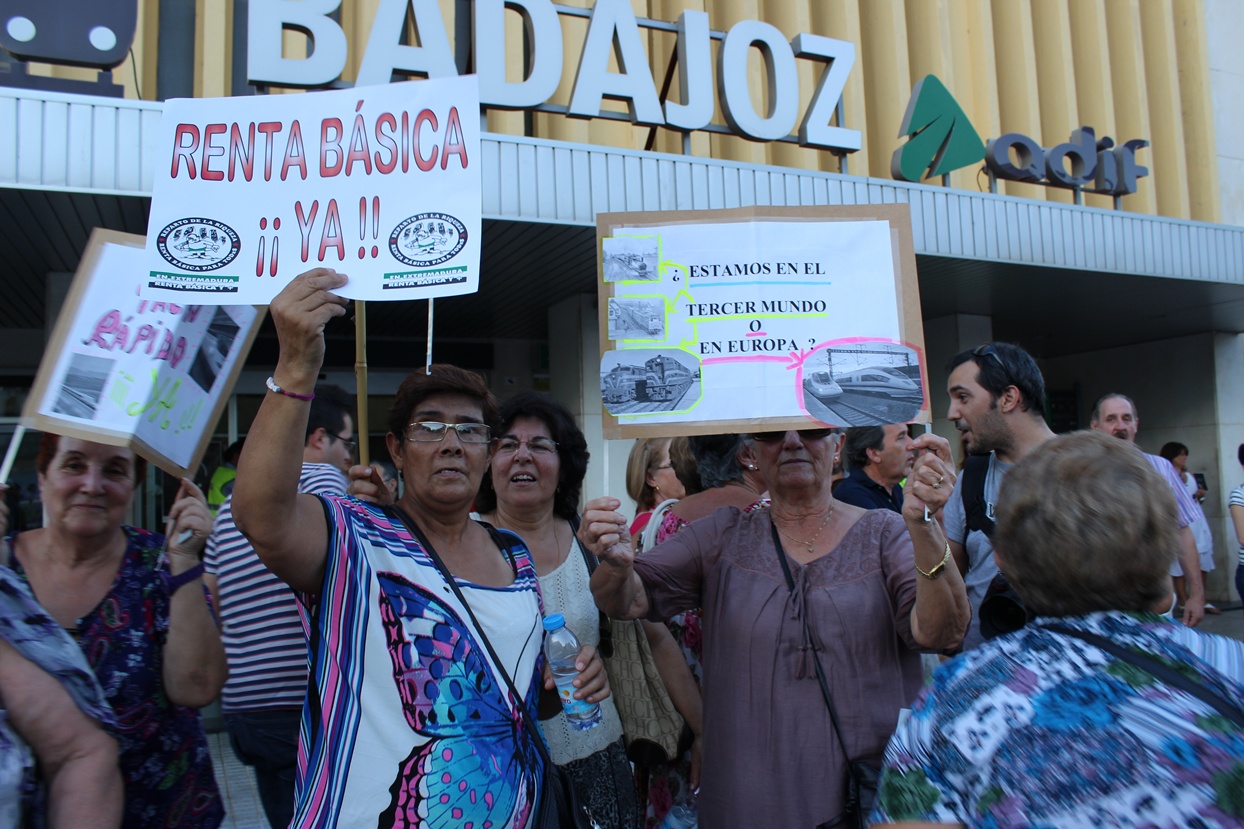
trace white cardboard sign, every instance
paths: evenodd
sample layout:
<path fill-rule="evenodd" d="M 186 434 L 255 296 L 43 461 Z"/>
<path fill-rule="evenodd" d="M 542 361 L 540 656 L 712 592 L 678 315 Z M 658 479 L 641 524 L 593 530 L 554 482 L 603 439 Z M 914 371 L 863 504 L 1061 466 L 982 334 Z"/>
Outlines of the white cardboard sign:
<path fill-rule="evenodd" d="M 297 274 L 321 265 L 351 276 L 339 294 L 356 300 L 405 300 L 473 293 L 478 286 L 481 222 L 479 87 L 473 75 L 302 94 L 167 100 L 157 143 L 158 165 L 148 229 L 146 290 L 171 302 L 266 304 Z"/>
<path fill-rule="evenodd" d="M 761 208 L 718 211 L 598 215 L 601 286 L 601 391 L 607 437 L 632 437 L 829 426 L 844 427 L 928 420 L 923 341 L 909 215 L 904 205 L 871 207 Z"/>
<path fill-rule="evenodd" d="M 23 414 L 25 426 L 112 445 L 127 446 L 173 476 L 193 475 L 226 403 L 263 316 L 263 310 L 250 305 L 185 305 L 169 302 L 143 286 L 145 268 L 144 237 L 97 229 L 93 232 L 47 348 Z"/>

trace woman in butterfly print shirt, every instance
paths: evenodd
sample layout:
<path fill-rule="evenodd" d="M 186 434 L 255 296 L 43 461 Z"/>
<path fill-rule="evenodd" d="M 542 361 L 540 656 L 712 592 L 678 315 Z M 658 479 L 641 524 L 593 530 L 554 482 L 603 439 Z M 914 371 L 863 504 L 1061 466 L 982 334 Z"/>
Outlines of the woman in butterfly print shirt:
<path fill-rule="evenodd" d="M 390 416 L 389 451 L 406 484 L 400 505 L 424 533 L 463 591 L 483 630 L 477 630 L 428 554 L 394 514 L 358 500 L 297 495 L 300 441 L 308 403 L 286 393 L 268 394 L 249 433 L 234 492 L 234 517 L 268 567 L 299 593 L 311 624 L 311 683 L 304 718 L 294 826 L 527 827 L 544 772 L 533 734 L 524 727 L 519 705 L 533 712 L 540 686 L 541 602 L 530 558 L 518 537 L 506 535 L 504 554 L 485 528 L 470 520 L 468 511 L 490 460 L 489 425 L 496 417 L 495 401 L 479 377 L 451 366 L 433 366 L 429 375 L 417 370 L 401 385 Z M 294 279 L 270 306 L 282 347 L 273 382 L 286 392 L 304 394 L 313 387 L 323 359 L 323 324 L 344 312 L 346 301 L 330 292 L 347 278 L 318 268 Z M 605 682 L 598 658 L 583 673 L 583 692 L 594 695 Z M 500 670 L 508 673 L 524 699 L 512 699 Z M 488 637 L 503 665 L 492 664 L 480 635 Z"/>

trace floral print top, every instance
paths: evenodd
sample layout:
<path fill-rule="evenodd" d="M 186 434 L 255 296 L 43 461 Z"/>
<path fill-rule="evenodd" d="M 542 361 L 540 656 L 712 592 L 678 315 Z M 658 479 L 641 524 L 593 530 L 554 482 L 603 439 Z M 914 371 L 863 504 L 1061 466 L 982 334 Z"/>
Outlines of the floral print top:
<path fill-rule="evenodd" d="M 223 823 L 224 809 L 214 776 L 210 753 L 198 710 L 173 704 L 163 689 L 163 648 L 169 629 L 170 598 L 166 585 L 167 564 L 160 559 L 165 536 L 126 526 L 127 548 L 110 591 L 93 611 L 77 621 L 77 641 L 116 716 L 121 768 L 126 790 L 123 823 L 124 827 L 177 827 L 210 829 Z M 13 560 L 13 569 L 26 578 L 19 561 Z M 206 589 L 194 582 L 182 589 Z"/>
<path fill-rule="evenodd" d="M 963 823 L 970 827 L 1188 826 L 1204 828 L 1244 824 L 1244 731 L 1195 697 L 1078 638 L 1046 629 L 1051 624 L 1096 633 L 1122 646 L 1144 652 L 1238 705 L 1244 698 L 1244 642 L 1196 632 L 1157 615 L 1104 612 L 1078 617 L 1040 618 L 1021 631 L 991 641 L 939 668 L 889 743 L 874 822 L 917 821 Z"/>

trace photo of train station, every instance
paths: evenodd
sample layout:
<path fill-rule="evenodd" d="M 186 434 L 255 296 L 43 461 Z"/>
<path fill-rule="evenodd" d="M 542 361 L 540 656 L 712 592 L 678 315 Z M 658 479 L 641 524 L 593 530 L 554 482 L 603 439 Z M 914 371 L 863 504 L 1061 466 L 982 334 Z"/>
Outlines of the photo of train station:
<path fill-rule="evenodd" d="M 414 4 L 381 0 L 348 0 L 328 12 L 257 0 L 135 0 L 132 20 L 110 21 L 91 3 L 78 15 L 58 15 L 7 29 L 0 58 L 0 245 L 6 262 L 0 334 L 6 428 L 12 429 L 68 281 L 92 227 L 144 233 L 155 160 L 145 152 L 166 98 L 295 93 L 455 72 L 481 74 L 483 89 L 484 238 L 480 291 L 436 303 L 435 358 L 481 371 L 501 399 L 527 389 L 547 391 L 574 411 L 602 463 L 589 472 L 587 492 L 619 491 L 627 446 L 601 438 L 602 394 L 596 345 L 601 324 L 624 320 L 638 338 L 653 334 L 654 317 L 612 316 L 595 307 L 599 260 L 593 225 L 598 212 L 724 208 L 751 205 L 908 204 L 915 238 L 934 430 L 949 437 L 944 362 L 962 348 L 993 340 L 1018 343 L 1038 358 L 1049 388 L 1048 420 L 1057 433 L 1087 427 L 1093 401 L 1108 390 L 1128 393 L 1145 419 L 1137 440 L 1150 451 L 1173 439 L 1190 446 L 1191 468 L 1205 473 L 1218 568 L 1210 576 L 1210 595 L 1229 601 L 1234 538 L 1223 499 L 1241 475 L 1233 450 L 1244 437 L 1244 230 L 1241 59 L 1232 39 L 1242 13 L 1228 0 L 1151 2 L 945 0 L 664 0 Z M 384 412 L 399 379 L 425 353 L 425 303 L 374 303 L 368 322 L 372 414 Z M 219 427 L 218 452 L 247 430 L 276 356 L 271 327 L 261 331 Z M 348 320 L 330 325 L 326 379 L 352 388 L 353 332 Z M 922 118 L 944 125 L 940 147 L 910 141 Z M 990 153 L 953 167 L 969 131 Z M 13 479 L 33 484 L 30 451 L 22 451 Z M 100 51 L 87 36 L 103 26 L 116 43 Z M 376 420 L 366 438 L 379 451 L 384 429 Z"/>

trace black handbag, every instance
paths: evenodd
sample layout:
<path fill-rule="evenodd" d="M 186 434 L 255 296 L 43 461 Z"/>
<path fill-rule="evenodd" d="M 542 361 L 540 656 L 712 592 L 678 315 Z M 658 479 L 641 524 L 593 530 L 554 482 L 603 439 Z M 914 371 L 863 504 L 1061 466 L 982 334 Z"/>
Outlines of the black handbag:
<path fill-rule="evenodd" d="M 455 579 L 418 525 L 400 508 L 392 507 L 406 527 L 419 542 L 468 614 L 481 641 L 504 680 L 513 699 L 517 701 L 524 723 L 544 761 L 545 771 L 530 825 L 534 829 L 601 829 L 588 808 L 579 802 L 572 779 L 566 771 L 554 763 L 545 744 L 542 732 L 528 710 L 509 675 L 457 584 Z M 490 524 L 478 522 L 487 530 L 499 549 L 505 553 L 513 568 L 513 556 L 503 536 Z"/>
<path fill-rule="evenodd" d="M 876 799 L 880 774 L 880 770 L 876 765 L 863 761 L 853 761 L 846 751 L 846 747 L 818 652 L 811 639 L 807 624 L 807 616 L 803 615 L 803 646 L 812 656 L 816 674 L 829 714 L 831 723 L 846 762 L 847 784 L 845 809 L 836 817 L 819 825 L 816 829 L 828 829 L 832 827 L 854 827 L 858 829 L 865 829 Z M 794 593 L 794 580 L 775 524 L 771 523 L 771 532 L 777 553 L 789 590 Z"/>

